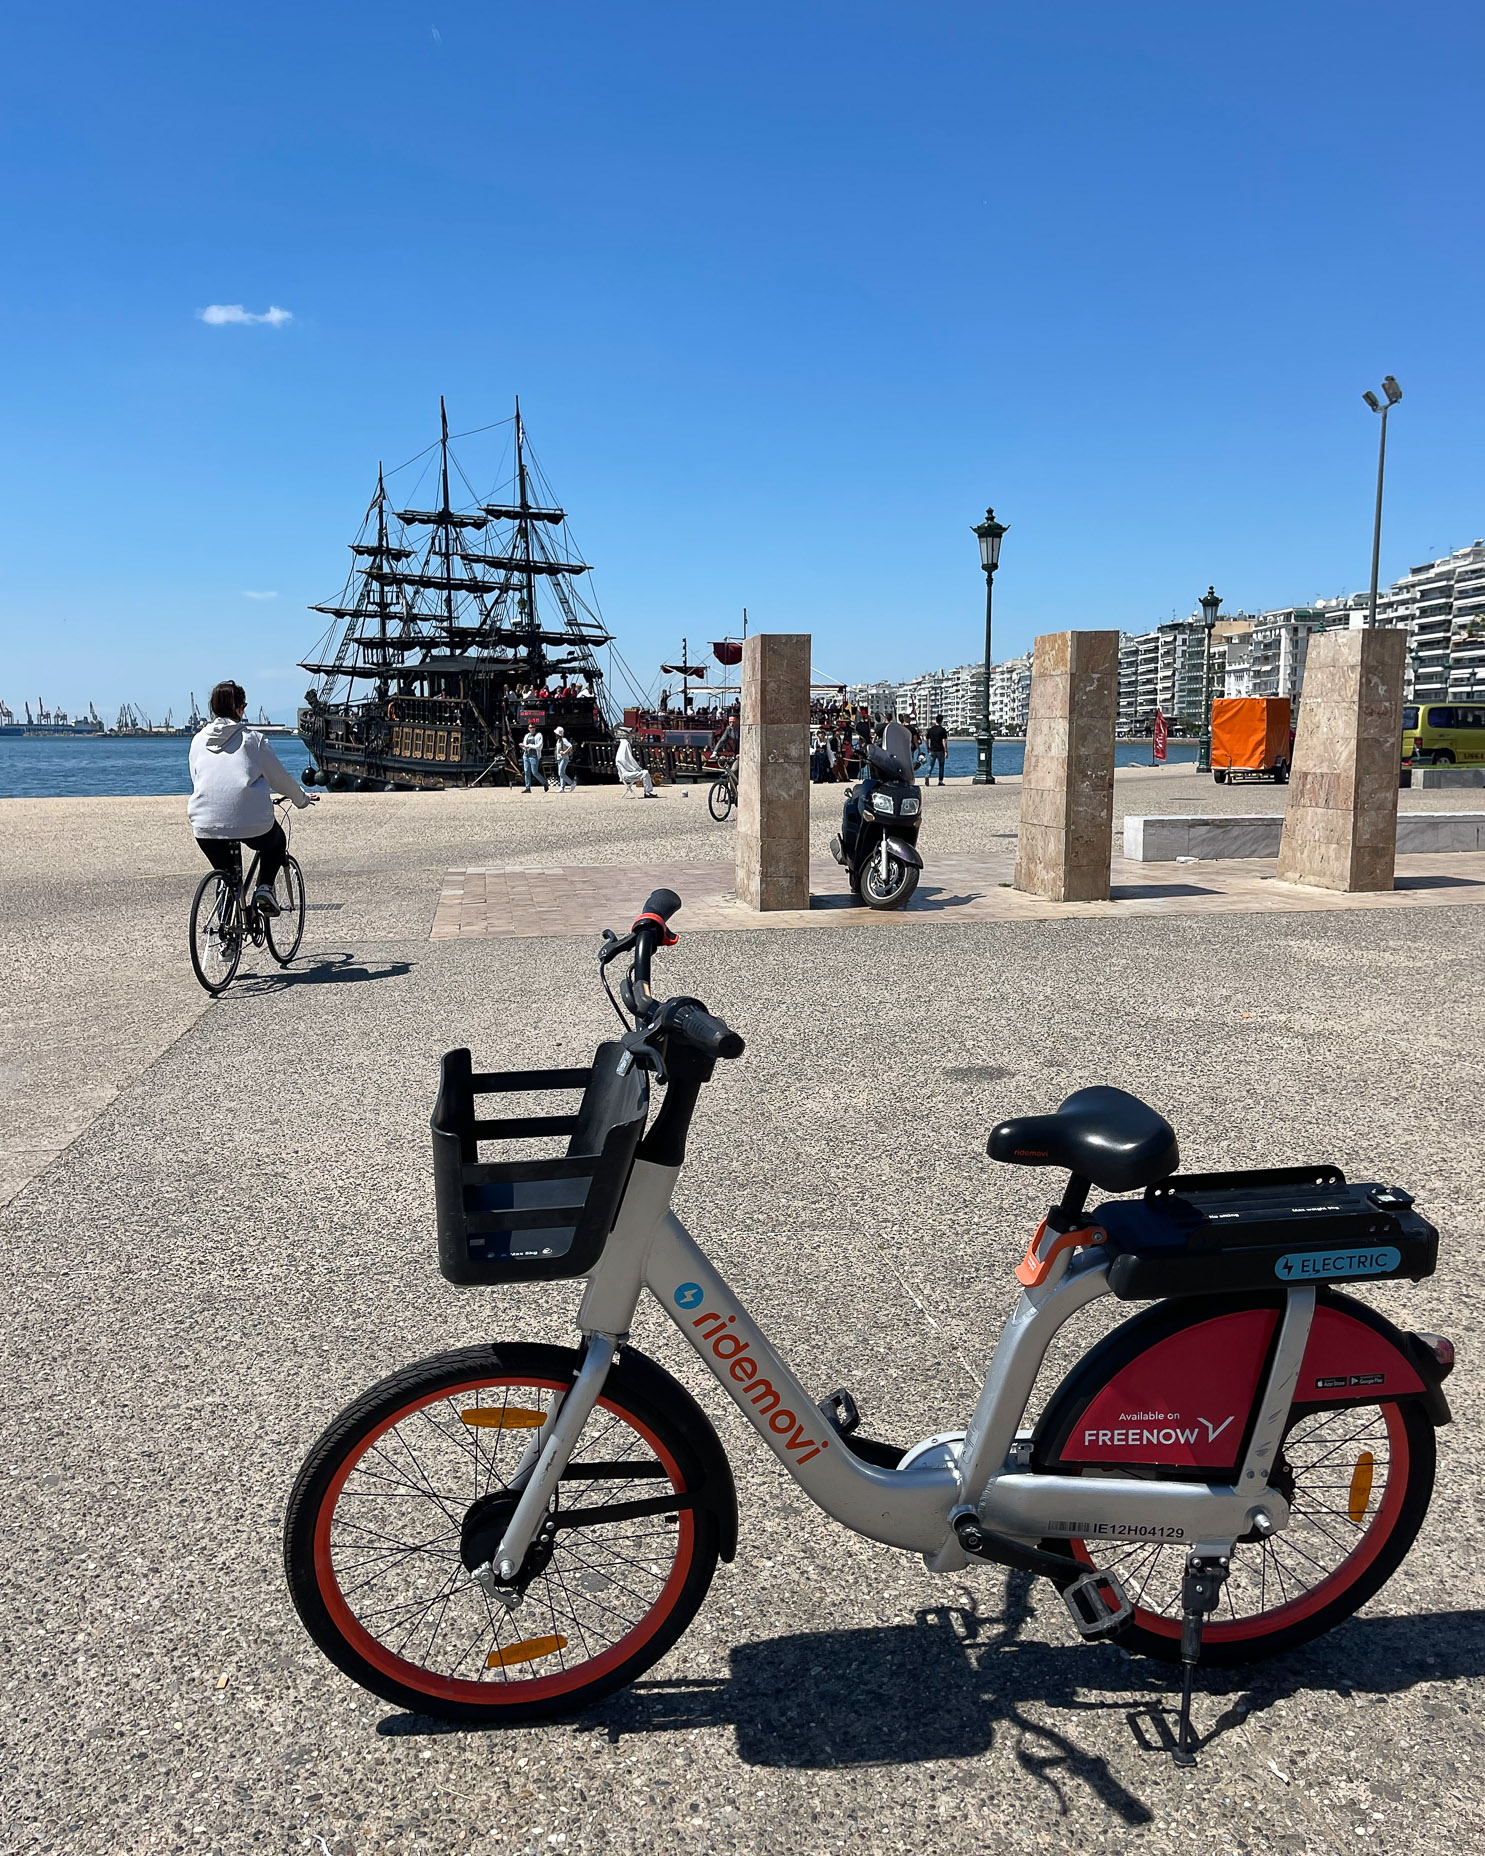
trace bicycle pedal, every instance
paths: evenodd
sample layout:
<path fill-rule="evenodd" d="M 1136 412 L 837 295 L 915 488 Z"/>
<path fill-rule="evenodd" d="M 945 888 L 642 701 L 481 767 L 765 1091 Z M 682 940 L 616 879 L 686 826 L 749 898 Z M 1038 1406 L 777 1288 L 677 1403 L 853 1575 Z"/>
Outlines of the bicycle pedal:
<path fill-rule="evenodd" d="M 852 1395 L 845 1388 L 838 1388 L 819 1401 L 818 1408 L 827 1421 L 842 1435 L 849 1435 L 859 1429 L 860 1415 Z"/>
<path fill-rule="evenodd" d="M 1132 1614 L 1133 1606 L 1117 1574 L 1091 1569 L 1062 1590 L 1062 1596 L 1074 1623 L 1083 1637 L 1091 1640 L 1110 1635 L 1124 1624 Z"/>

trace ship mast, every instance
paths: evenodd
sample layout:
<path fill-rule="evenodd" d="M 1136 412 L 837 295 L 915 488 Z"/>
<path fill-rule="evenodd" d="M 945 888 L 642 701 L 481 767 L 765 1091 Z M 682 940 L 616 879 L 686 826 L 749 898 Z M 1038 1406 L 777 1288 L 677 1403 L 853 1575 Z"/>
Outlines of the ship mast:
<path fill-rule="evenodd" d="M 449 649 L 454 649 L 453 537 L 453 513 L 450 502 L 448 471 L 448 425 L 444 397 L 440 394 L 441 446 L 441 497 L 440 514 L 443 519 L 441 532 L 444 562 L 444 589 L 445 621 L 449 636 Z"/>
<path fill-rule="evenodd" d="M 527 631 L 533 634 L 537 630 L 532 549 L 530 505 L 524 447 L 524 435 L 518 394 L 515 400 L 514 428 L 518 486 L 518 523 L 521 542 L 521 559 L 523 563 L 524 617 Z M 532 640 L 538 650 L 540 642 Z"/>

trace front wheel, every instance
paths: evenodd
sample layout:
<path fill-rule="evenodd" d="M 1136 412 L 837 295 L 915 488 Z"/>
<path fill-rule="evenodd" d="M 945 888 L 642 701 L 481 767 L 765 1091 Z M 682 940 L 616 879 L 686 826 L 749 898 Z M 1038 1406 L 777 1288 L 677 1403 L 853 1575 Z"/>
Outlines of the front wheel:
<path fill-rule="evenodd" d="M 236 887 L 222 872 L 213 869 L 202 879 L 194 896 L 190 918 L 190 950 L 193 969 L 200 984 L 210 995 L 217 996 L 231 984 L 241 958 L 244 925 Z"/>
<path fill-rule="evenodd" d="M 860 872 L 860 893 L 867 906 L 881 911 L 904 907 L 915 890 L 919 875 L 918 867 L 888 855 L 886 876 L 882 874 L 879 857 L 875 853 Z"/>
<path fill-rule="evenodd" d="M 268 917 L 266 923 L 267 942 L 272 955 L 281 966 L 287 966 L 299 949 L 304 931 L 306 904 L 302 870 L 295 858 L 291 855 L 286 858 L 273 886 L 273 893 L 281 912 L 278 917 Z"/>
<path fill-rule="evenodd" d="M 708 808 L 713 819 L 719 822 L 725 822 L 730 815 L 735 797 L 730 779 L 722 778 L 713 782 L 708 795 Z"/>
<path fill-rule="evenodd" d="M 285 1564 L 291 1597 L 308 1632 L 331 1662 L 365 1688 L 401 1706 L 449 1720 L 488 1723 L 539 1720 L 573 1712 L 630 1683 L 674 1645 L 699 1608 L 715 1570 L 721 1538 L 716 1513 L 688 1498 L 707 1483 L 704 1467 L 677 1417 L 627 1382 L 622 1365 L 611 1373 L 518 1579 L 519 1601 L 510 1610 L 470 1578 L 496 1551 L 550 1419 L 577 1373 L 578 1356 L 571 1350 L 539 1345 L 500 1345 L 445 1353 L 398 1373 L 367 1392 L 332 1423 L 310 1452 L 291 1495 L 285 1522 Z"/>
<path fill-rule="evenodd" d="M 1301 1413 L 1290 1424 L 1271 1480 L 1290 1502 L 1291 1524 L 1265 1540 L 1238 1541 L 1218 1610 L 1205 1622 L 1202 1662 L 1225 1667 L 1257 1661 L 1298 1647 L 1343 1622 L 1382 1587 L 1406 1555 L 1427 1511 L 1435 1479 L 1435 1437 L 1432 1423 L 1416 1401 Z M 1137 1540 L 1048 1542 L 1042 1544 L 1118 1575 L 1134 1605 L 1133 1617 L 1117 1637 L 1122 1646 L 1166 1662 L 1179 1661 L 1181 1630 L 1180 1593 L 1187 1546 Z"/>

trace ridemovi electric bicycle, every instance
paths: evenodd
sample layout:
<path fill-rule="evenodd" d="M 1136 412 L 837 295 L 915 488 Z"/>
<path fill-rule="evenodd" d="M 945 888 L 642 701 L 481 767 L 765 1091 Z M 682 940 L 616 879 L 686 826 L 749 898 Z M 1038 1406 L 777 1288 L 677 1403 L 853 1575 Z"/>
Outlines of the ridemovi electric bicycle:
<path fill-rule="evenodd" d="M 693 1112 L 717 1062 L 742 1056 L 743 1039 L 692 997 L 654 998 L 650 966 L 681 899 L 657 890 L 625 936 L 605 933 L 599 968 L 628 953 L 623 1036 L 600 1045 L 590 1068 L 476 1073 L 467 1049 L 447 1055 L 432 1123 L 440 1269 L 457 1284 L 583 1279 L 577 1349 L 503 1341 L 442 1354 L 384 1379 L 334 1420 L 305 1460 L 285 1515 L 287 1580 L 304 1625 L 332 1663 L 384 1699 L 457 1722 L 529 1721 L 572 1712 L 631 1682 L 673 1646 L 700 1607 L 718 1561 L 738 1551 L 733 1473 L 714 1429 L 687 1391 L 627 1340 L 641 1297 L 652 1295 L 790 1477 L 837 1522 L 948 1574 L 982 1560 L 1047 1576 L 1082 1634 L 1185 1665 L 1177 1760 L 1191 1764 L 1191 1673 L 1198 1660 L 1236 1664 L 1284 1651 L 1337 1625 L 1379 1589 L 1401 1562 L 1429 1506 L 1452 1345 L 1440 1336 L 1404 1332 L 1336 1284 L 1429 1275 L 1438 1235 L 1400 1187 L 1347 1181 L 1331 1164 L 1181 1176 L 1175 1133 L 1155 1110 L 1116 1088 L 1081 1089 L 1053 1113 L 1003 1122 L 989 1137 L 992 1157 L 1069 1175 L 1015 1271 L 1021 1288 L 969 1422 L 905 1447 L 863 1438 L 849 1392 L 814 1400 L 670 1208 Z M 1022 1420 L 1050 1339 L 1073 1314 L 1106 1295 L 1147 1305 L 1089 1350 L 1028 1429 Z M 532 1136 L 566 1140 L 555 1158 L 482 1159 L 488 1143 Z M 553 1113 L 530 1098 L 582 1092 L 576 1113 Z M 491 1097 L 525 1112 L 487 1116 Z"/>

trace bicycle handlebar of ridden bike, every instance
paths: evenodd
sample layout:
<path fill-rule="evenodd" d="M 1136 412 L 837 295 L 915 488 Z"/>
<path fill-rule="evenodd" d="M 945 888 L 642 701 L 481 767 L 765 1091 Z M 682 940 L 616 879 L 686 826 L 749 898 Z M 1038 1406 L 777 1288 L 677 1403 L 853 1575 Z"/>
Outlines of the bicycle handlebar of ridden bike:
<path fill-rule="evenodd" d="M 682 899 L 671 889 L 654 890 L 633 922 L 630 939 L 634 949 L 631 991 L 637 1015 L 655 1030 L 675 1034 L 699 1052 L 712 1058 L 734 1059 L 742 1055 L 746 1046 L 742 1037 L 693 999 L 682 997 L 658 1003 L 650 991 L 650 963 L 657 948 L 674 945 L 678 937 L 669 929 L 669 922 L 682 906 Z"/>

